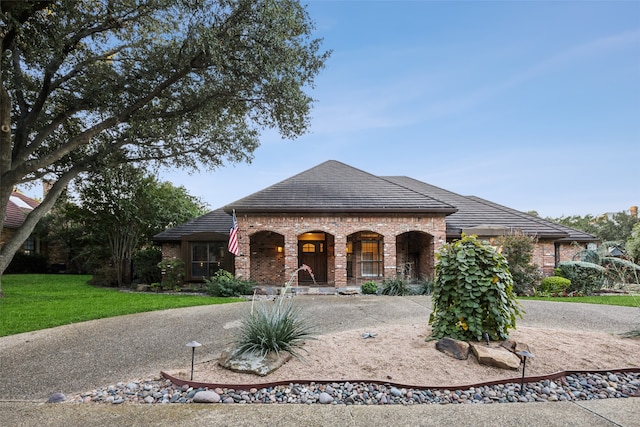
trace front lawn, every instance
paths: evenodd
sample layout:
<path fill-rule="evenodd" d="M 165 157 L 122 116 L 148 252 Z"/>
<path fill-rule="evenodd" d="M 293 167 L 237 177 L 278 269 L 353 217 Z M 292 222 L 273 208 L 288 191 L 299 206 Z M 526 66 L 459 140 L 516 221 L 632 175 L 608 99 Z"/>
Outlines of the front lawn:
<path fill-rule="evenodd" d="M 580 303 L 599 304 L 621 306 L 640 307 L 640 296 L 636 295 L 596 295 L 592 296 L 561 297 L 520 297 L 517 299 L 528 300 L 535 300 L 555 302 L 571 302 Z"/>
<path fill-rule="evenodd" d="M 30 274 L 26 275 L 2 275 L 2 287 L 5 297 L 0 299 L 0 337 L 10 335 L 95 319 L 166 309 L 244 301 L 238 298 L 220 298 L 204 296 L 137 293 L 121 292 L 117 289 L 107 288 L 97 288 L 86 284 L 91 276 L 83 275 L 45 275 Z"/>

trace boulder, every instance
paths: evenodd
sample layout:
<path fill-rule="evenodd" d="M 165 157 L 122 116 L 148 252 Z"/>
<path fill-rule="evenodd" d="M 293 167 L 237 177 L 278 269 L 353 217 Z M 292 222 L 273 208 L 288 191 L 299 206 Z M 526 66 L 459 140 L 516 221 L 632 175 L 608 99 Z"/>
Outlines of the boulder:
<path fill-rule="evenodd" d="M 508 350 L 501 346 L 497 347 L 491 347 L 484 344 L 476 343 L 471 343 L 471 348 L 475 356 L 480 364 L 491 366 L 504 369 L 510 369 L 517 370 L 520 364 L 520 358 Z"/>
<path fill-rule="evenodd" d="M 531 353 L 531 351 L 527 343 L 517 342 L 513 340 L 506 340 L 500 345 L 504 348 L 510 351 L 520 358 L 521 362 L 523 360 L 523 356 L 518 355 L 517 353 L 522 351 L 526 351 L 530 353 Z"/>
<path fill-rule="evenodd" d="M 219 403 L 221 400 L 221 396 L 213 391 L 207 390 L 202 391 L 198 391 L 193 397 L 193 403 Z"/>
<path fill-rule="evenodd" d="M 459 360 L 464 360 L 468 359 L 469 351 L 469 345 L 467 342 L 461 341 L 446 337 L 444 337 L 436 342 L 436 349 L 442 352 L 451 357 L 455 358 Z"/>
<path fill-rule="evenodd" d="M 248 353 L 242 353 L 228 349 L 222 352 L 218 362 L 220 366 L 235 372 L 244 373 L 250 373 L 262 376 L 266 376 L 280 367 L 285 363 L 291 359 L 291 354 L 287 352 L 281 352 L 278 354 L 271 352 L 264 357 L 259 354 L 247 352 Z"/>

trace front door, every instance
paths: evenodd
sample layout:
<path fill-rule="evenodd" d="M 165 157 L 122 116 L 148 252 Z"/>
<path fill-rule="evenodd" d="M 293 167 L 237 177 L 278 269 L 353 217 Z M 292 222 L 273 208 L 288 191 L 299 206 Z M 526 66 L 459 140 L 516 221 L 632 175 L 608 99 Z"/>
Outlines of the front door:
<path fill-rule="evenodd" d="M 305 264 L 311 268 L 314 274 L 316 283 L 319 284 L 325 284 L 327 281 L 327 258 L 325 241 L 309 241 L 299 240 L 299 253 L 298 258 L 301 264 Z M 305 271 L 301 271 L 298 278 L 298 282 L 306 285 L 313 284 L 313 280 L 309 274 Z"/>

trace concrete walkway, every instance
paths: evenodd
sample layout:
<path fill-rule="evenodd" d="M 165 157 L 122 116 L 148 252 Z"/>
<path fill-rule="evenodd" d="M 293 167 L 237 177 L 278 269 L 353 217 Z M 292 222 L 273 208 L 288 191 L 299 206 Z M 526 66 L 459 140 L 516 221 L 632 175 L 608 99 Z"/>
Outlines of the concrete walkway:
<path fill-rule="evenodd" d="M 250 302 L 137 314 L 76 324 L 46 330 L 0 338 L 0 425 L 153 425 L 169 423 L 179 425 L 201 422 L 223 425 L 389 425 L 604 425 L 640 426 L 640 398 L 568 403 L 422 406 L 404 407 L 381 406 L 370 407 L 303 405 L 130 405 L 126 406 L 42 404 L 53 393 L 60 392 L 69 395 L 121 381 L 157 376 L 160 371 L 188 364 L 191 351 L 184 345 L 193 339 L 203 344 L 196 354 L 196 361 L 212 360 L 230 342 L 244 312 L 250 308 Z M 300 307 L 321 325 L 321 333 L 359 328 L 370 328 L 382 324 L 411 324 L 421 317 L 427 323 L 431 305 L 429 297 L 321 296 L 296 297 Z M 637 328 L 640 323 L 640 309 L 635 308 L 531 301 L 524 301 L 526 315 L 517 325 L 621 333 Z"/>

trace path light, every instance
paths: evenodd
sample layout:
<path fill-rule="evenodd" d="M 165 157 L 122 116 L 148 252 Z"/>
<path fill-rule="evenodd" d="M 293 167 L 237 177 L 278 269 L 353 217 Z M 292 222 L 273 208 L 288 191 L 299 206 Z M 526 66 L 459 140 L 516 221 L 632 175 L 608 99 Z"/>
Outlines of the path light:
<path fill-rule="evenodd" d="M 190 380 L 193 380 L 194 364 L 195 352 L 195 348 L 201 346 L 201 344 L 195 341 L 193 341 L 186 344 L 187 347 L 191 347 L 192 349 L 192 354 L 191 373 Z"/>
<path fill-rule="evenodd" d="M 523 369 L 522 374 L 521 385 L 520 394 L 523 395 L 524 393 L 524 381 L 526 365 L 526 362 L 528 358 L 532 358 L 535 356 L 526 350 L 523 350 L 515 353 L 523 358 Z"/>
<path fill-rule="evenodd" d="M 490 344 L 490 338 L 488 333 L 484 331 L 482 335 L 486 342 L 486 345 L 489 346 Z"/>

